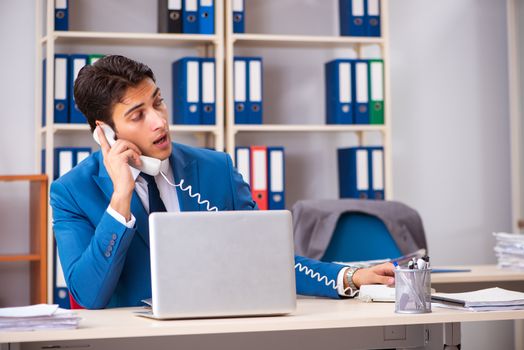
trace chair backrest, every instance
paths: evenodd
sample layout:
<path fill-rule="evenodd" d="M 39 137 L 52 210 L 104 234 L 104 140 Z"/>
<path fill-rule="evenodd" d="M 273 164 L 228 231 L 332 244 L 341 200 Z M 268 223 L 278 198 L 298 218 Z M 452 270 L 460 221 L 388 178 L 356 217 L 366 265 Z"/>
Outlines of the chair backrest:
<path fill-rule="evenodd" d="M 402 254 L 387 228 L 381 220 L 374 216 L 356 212 L 348 212 L 340 216 L 331 240 L 321 261 L 356 261 L 395 258 L 402 255 Z"/>

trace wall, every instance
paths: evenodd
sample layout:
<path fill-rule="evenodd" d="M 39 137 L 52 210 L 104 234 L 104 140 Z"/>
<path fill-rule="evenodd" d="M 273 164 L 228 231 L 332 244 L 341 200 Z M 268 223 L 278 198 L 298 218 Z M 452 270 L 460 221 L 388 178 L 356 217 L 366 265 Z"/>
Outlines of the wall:
<path fill-rule="evenodd" d="M 423 219 L 434 264 L 469 264 L 494 263 L 492 231 L 510 230 L 509 141 L 505 2 L 488 0 L 396 0 L 390 2 L 391 72 L 393 131 L 394 197 L 419 210 Z M 34 60 L 34 9 L 32 0 L 0 1 L 0 52 L 0 65 L 3 69 L 0 87 L 2 129 L 0 133 L 0 174 L 34 172 L 34 125 L 33 108 Z M 326 60 L 353 54 L 347 50 L 293 49 L 242 49 L 237 52 L 264 55 L 266 73 L 265 77 L 266 119 L 273 122 L 293 122 L 318 123 L 323 121 L 323 78 L 321 66 Z M 284 144 L 288 150 L 288 184 L 289 204 L 300 198 L 336 198 L 336 163 L 333 149 L 355 143 L 349 134 L 335 135 L 282 134 L 269 137 L 271 144 Z M 276 0 L 269 9 L 262 0 L 246 0 L 248 30 L 257 32 L 318 34 L 328 35 L 337 33 L 336 0 Z M 511 322 L 469 324 L 463 327 L 463 349 L 513 348 Z M 160 56 L 171 53 L 163 49 L 148 48 L 143 51 L 122 47 L 122 52 L 143 54 L 163 77 L 169 73 L 169 67 L 160 67 Z M 145 7 L 134 1 L 118 15 L 122 22 L 135 21 L 136 6 Z M 137 25 L 145 30 L 155 30 L 142 17 L 155 18 L 151 11 L 140 11 Z M 269 139 L 266 135 L 243 134 L 239 138 L 240 143 Z M 95 16 L 82 25 L 87 27 L 110 22 Z M 0 247 L 14 243 L 1 232 Z M 12 209 L 6 200 L 1 200 L 1 214 Z M 7 297 L 15 304 L 22 300 L 18 292 Z M 15 279 L 15 283 L 21 291 L 26 289 L 26 281 Z M 78 49 L 106 52 L 104 47 Z M 289 81 L 298 82 L 293 89 L 285 89 Z M 287 13 L 294 13 L 292 21 L 284 19 Z M 286 62 L 283 57 L 295 59 L 294 63 Z M 2 279 L 6 274 L 5 268 L 0 267 Z M 303 7 L 300 12 L 295 11 L 299 2 Z"/>
<path fill-rule="evenodd" d="M 398 0 L 391 3 L 391 33 L 393 132 L 393 153 L 395 197 L 419 210 L 425 225 L 431 256 L 435 264 L 471 264 L 494 263 L 492 231 L 511 231 L 509 155 L 509 123 L 505 2 L 486 0 L 438 1 Z M 466 349 L 513 349 L 511 322 L 468 324 L 463 327 L 464 343 Z"/>

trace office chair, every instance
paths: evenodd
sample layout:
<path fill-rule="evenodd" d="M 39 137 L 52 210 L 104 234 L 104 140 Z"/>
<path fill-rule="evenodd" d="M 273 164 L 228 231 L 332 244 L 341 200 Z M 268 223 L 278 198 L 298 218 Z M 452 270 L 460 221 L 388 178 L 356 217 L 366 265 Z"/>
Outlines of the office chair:
<path fill-rule="evenodd" d="M 375 216 L 357 212 L 350 212 L 341 215 L 338 221 L 333 235 L 324 255 L 321 260 L 326 262 L 339 261 L 353 261 L 372 260 L 390 258 L 394 258 L 403 255 L 383 222 Z"/>
<path fill-rule="evenodd" d="M 295 254 L 325 261 L 355 261 L 394 258 L 413 253 L 422 248 L 428 250 L 422 221 L 417 211 L 402 203 L 394 201 L 350 199 L 340 199 L 336 200 L 300 200 L 292 207 L 294 226 Z"/>

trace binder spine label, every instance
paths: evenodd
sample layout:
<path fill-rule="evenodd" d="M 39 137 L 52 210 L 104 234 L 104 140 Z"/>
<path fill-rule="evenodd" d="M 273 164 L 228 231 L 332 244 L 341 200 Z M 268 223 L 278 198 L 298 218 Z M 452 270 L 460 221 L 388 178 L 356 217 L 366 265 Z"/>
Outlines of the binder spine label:
<path fill-rule="evenodd" d="M 361 149 L 356 151 L 356 167 L 357 167 L 356 171 L 357 175 L 356 180 L 356 186 L 358 191 L 367 191 L 369 187 L 368 164 L 368 159 L 367 150 Z"/>

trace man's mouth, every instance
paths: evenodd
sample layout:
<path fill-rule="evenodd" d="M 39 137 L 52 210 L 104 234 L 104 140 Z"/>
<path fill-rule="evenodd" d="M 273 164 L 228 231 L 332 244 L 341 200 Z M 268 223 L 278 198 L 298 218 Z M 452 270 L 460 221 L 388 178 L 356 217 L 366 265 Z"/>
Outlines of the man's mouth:
<path fill-rule="evenodd" d="M 167 141 L 167 134 L 165 134 L 161 136 L 152 143 L 154 144 L 161 144 Z"/>

